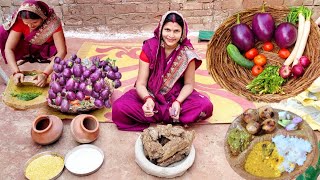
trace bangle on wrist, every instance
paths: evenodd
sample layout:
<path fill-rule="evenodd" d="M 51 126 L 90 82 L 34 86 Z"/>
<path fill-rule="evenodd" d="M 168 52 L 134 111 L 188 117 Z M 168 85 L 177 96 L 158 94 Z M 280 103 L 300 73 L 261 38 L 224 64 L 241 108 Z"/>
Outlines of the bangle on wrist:
<path fill-rule="evenodd" d="M 47 79 L 49 76 L 49 74 L 45 72 L 41 72 L 46 76 Z"/>
<path fill-rule="evenodd" d="M 148 100 L 147 99 L 151 98 L 154 102 L 154 98 L 152 96 L 148 95 L 149 96 L 145 96 L 143 99 L 144 103 Z"/>
<path fill-rule="evenodd" d="M 172 102 L 178 102 L 181 107 L 181 102 L 178 100 L 176 99 Z"/>
<path fill-rule="evenodd" d="M 14 76 L 19 73 L 21 73 L 21 71 L 16 71 L 18 72 L 14 72 L 13 75 Z"/>

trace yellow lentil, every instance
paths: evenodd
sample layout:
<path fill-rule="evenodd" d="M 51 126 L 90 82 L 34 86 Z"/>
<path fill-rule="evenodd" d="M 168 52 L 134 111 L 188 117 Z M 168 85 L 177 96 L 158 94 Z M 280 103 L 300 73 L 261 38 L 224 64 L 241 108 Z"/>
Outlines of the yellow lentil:
<path fill-rule="evenodd" d="M 272 142 L 268 141 L 265 141 L 255 144 L 253 148 L 247 157 L 245 164 L 245 170 L 249 173 L 255 176 L 269 178 L 281 177 L 281 173 L 278 169 L 278 168 L 284 160 L 283 157 L 278 154 L 277 149 Z"/>
<path fill-rule="evenodd" d="M 64 166 L 64 161 L 61 157 L 53 155 L 45 155 L 35 159 L 27 166 L 25 174 L 27 178 L 31 180 L 35 179 L 40 180 L 50 179 L 54 177 L 60 173 Z"/>

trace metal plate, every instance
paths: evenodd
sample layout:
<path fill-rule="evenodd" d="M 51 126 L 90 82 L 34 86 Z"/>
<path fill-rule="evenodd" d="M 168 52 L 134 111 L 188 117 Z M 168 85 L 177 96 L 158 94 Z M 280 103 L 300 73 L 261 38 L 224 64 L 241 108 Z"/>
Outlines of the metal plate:
<path fill-rule="evenodd" d="M 104 159 L 104 152 L 99 148 L 97 146 L 85 144 L 86 145 L 81 145 L 76 147 L 69 151 L 65 157 L 65 166 L 72 174 L 80 176 L 83 176 L 91 174 L 95 172 L 102 166 Z"/>

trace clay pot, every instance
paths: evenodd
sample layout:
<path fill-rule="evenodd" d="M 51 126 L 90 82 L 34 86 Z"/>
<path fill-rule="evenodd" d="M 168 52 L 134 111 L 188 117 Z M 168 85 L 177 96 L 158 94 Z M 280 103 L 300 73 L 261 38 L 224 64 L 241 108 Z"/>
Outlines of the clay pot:
<path fill-rule="evenodd" d="M 34 119 L 31 130 L 31 136 L 34 141 L 39 144 L 44 145 L 50 144 L 58 140 L 62 134 L 63 130 L 63 124 L 61 120 L 61 119 L 56 116 L 52 115 L 41 115 Z"/>
<path fill-rule="evenodd" d="M 86 114 L 82 114 L 77 116 L 72 120 L 72 121 L 70 125 L 72 135 L 77 142 L 82 143 L 88 143 L 92 142 L 96 140 L 99 134 L 99 122 L 96 117 L 91 115 Z"/>

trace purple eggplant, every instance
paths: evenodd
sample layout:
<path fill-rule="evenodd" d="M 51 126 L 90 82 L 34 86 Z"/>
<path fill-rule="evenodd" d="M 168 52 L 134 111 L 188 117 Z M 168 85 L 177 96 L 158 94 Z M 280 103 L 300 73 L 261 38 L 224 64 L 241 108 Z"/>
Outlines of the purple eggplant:
<path fill-rule="evenodd" d="M 62 76 L 61 76 L 58 81 L 61 86 L 65 86 L 66 82 L 64 77 Z"/>
<path fill-rule="evenodd" d="M 75 61 L 76 64 L 81 64 L 81 59 L 80 58 L 76 58 Z"/>
<path fill-rule="evenodd" d="M 93 86 L 94 91 L 99 92 L 100 92 L 103 87 L 103 81 L 102 83 L 99 79 L 99 81 L 96 81 Z"/>
<path fill-rule="evenodd" d="M 71 59 L 74 60 L 78 57 L 77 56 L 76 54 L 72 54 Z"/>
<path fill-rule="evenodd" d="M 91 85 L 87 85 L 83 92 L 85 92 L 83 93 L 87 96 L 91 96 L 92 92 L 92 90 L 93 90 Z"/>
<path fill-rule="evenodd" d="M 76 98 L 81 101 L 85 98 L 85 96 L 83 92 L 82 91 L 78 91 L 76 94 Z"/>
<path fill-rule="evenodd" d="M 119 69 L 118 66 L 112 66 L 112 70 L 115 72 L 118 72 Z"/>
<path fill-rule="evenodd" d="M 54 93 L 58 93 L 61 92 L 62 89 L 59 83 L 55 81 L 51 83 L 51 89 L 52 89 Z"/>
<path fill-rule="evenodd" d="M 107 72 L 112 70 L 111 66 L 108 65 L 104 67 L 103 70 Z"/>
<path fill-rule="evenodd" d="M 55 105 L 60 106 L 63 98 L 61 97 L 63 96 L 58 95 L 55 100 Z"/>
<path fill-rule="evenodd" d="M 265 5 L 263 4 L 262 8 L 262 12 L 258 13 L 255 14 L 252 21 L 252 30 L 256 38 L 260 41 L 264 42 L 271 41 L 272 38 L 275 30 L 275 23 L 273 18 L 270 13 L 266 13 L 265 10 Z"/>
<path fill-rule="evenodd" d="M 51 89 L 49 89 L 48 93 L 48 97 L 51 99 L 55 99 L 57 96 L 55 92 Z"/>
<path fill-rule="evenodd" d="M 76 88 L 74 88 L 75 84 L 75 82 L 73 78 L 70 78 L 66 83 L 66 87 L 65 85 L 66 90 L 71 91 L 72 91 Z"/>
<path fill-rule="evenodd" d="M 237 24 L 232 27 L 231 30 L 231 36 L 232 42 L 239 50 L 247 52 L 245 51 L 247 51 L 254 47 L 255 44 L 254 39 L 254 35 L 252 31 L 248 25 L 244 23 L 240 23 L 240 18 L 239 13 L 237 19 Z"/>
<path fill-rule="evenodd" d="M 93 82 L 97 81 L 100 77 L 100 75 L 99 74 L 95 72 L 96 73 L 91 74 L 90 77 L 91 82 Z"/>
<path fill-rule="evenodd" d="M 115 78 L 117 79 L 121 79 L 122 75 L 119 71 L 117 72 L 115 72 Z"/>
<path fill-rule="evenodd" d="M 54 61 L 55 64 L 59 64 L 61 60 L 61 58 L 57 57 L 56 58 L 55 56 Z"/>
<path fill-rule="evenodd" d="M 100 95 L 99 92 L 93 91 L 92 90 L 91 96 L 96 99 L 99 99 Z"/>
<path fill-rule="evenodd" d="M 287 48 L 295 44 L 296 40 L 297 40 L 297 36 L 298 32 L 296 27 L 291 23 L 287 22 L 282 22 L 284 23 L 279 24 L 276 29 L 275 31 L 275 35 L 274 36 L 276 44 L 281 48 Z"/>
<path fill-rule="evenodd" d="M 89 69 L 93 74 L 96 70 L 97 69 L 95 65 L 92 65 Z"/>
<path fill-rule="evenodd" d="M 70 108 L 70 104 L 68 100 L 67 99 L 63 99 L 60 106 L 61 107 L 61 111 L 64 112 L 68 112 Z"/>
<path fill-rule="evenodd" d="M 87 78 L 91 75 L 91 71 L 89 70 L 85 70 L 83 73 L 83 77 L 86 78 Z"/>
<path fill-rule="evenodd" d="M 111 105 L 110 100 L 106 100 L 105 99 L 104 104 L 106 108 L 111 108 Z"/>
<path fill-rule="evenodd" d="M 53 71 L 57 73 L 60 73 L 61 72 L 58 67 L 59 64 L 54 64 L 53 67 Z"/>
<path fill-rule="evenodd" d="M 112 71 L 108 71 L 107 74 L 107 78 L 112 79 L 110 80 L 115 80 L 116 78 L 115 77 L 115 73 L 111 70 Z"/>
<path fill-rule="evenodd" d="M 104 105 L 103 101 L 102 101 L 99 99 L 95 99 L 94 104 L 97 108 L 102 108 Z"/>
<path fill-rule="evenodd" d="M 67 91 L 64 87 L 61 91 L 60 95 L 63 97 L 65 97 L 67 92 Z"/>
<path fill-rule="evenodd" d="M 63 71 L 63 76 L 66 78 L 70 78 L 72 74 L 71 69 L 67 68 L 66 67 Z"/>
<path fill-rule="evenodd" d="M 72 91 L 68 91 L 66 95 L 66 98 L 71 101 L 75 100 L 76 98 L 76 94 Z"/>
<path fill-rule="evenodd" d="M 74 67 L 73 66 L 74 64 L 72 60 L 67 60 L 66 65 L 68 68 Z"/>
<path fill-rule="evenodd" d="M 105 90 L 102 90 L 100 94 L 100 98 L 104 100 L 108 100 L 110 95 L 110 93 L 108 89 L 103 89 Z"/>
<path fill-rule="evenodd" d="M 113 81 L 114 85 L 114 86 L 116 89 L 120 87 L 121 85 L 121 81 L 118 79 L 117 79 Z"/>
<path fill-rule="evenodd" d="M 82 69 L 82 65 L 78 64 L 75 64 L 72 69 L 73 69 L 73 73 L 75 77 L 80 77 L 81 76 L 83 72 Z"/>

